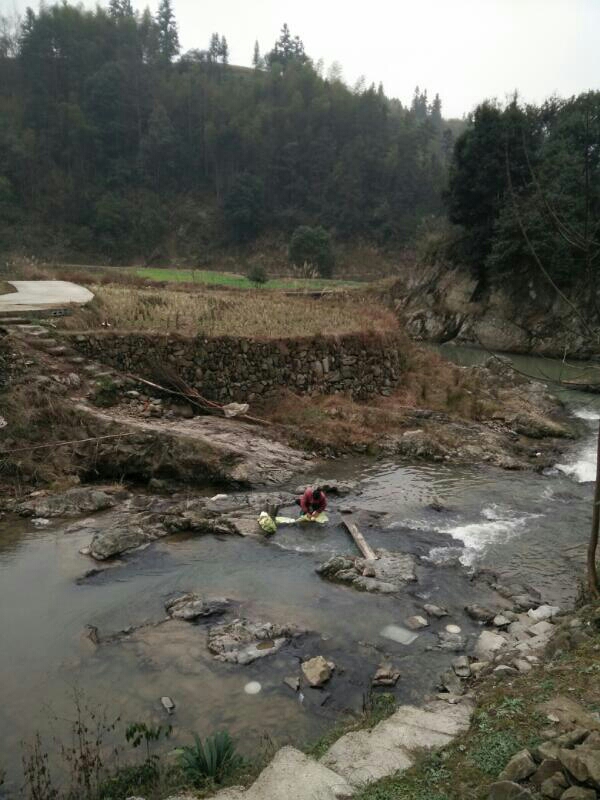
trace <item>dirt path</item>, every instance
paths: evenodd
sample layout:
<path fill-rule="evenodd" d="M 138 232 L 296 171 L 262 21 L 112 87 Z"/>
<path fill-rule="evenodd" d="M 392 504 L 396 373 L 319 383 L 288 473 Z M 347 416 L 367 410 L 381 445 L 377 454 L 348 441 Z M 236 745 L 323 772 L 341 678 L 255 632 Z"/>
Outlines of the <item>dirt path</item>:
<path fill-rule="evenodd" d="M 7 313 L 13 314 L 18 312 L 62 308 L 66 307 L 72 304 L 84 305 L 92 300 L 95 295 L 87 289 L 71 282 L 54 280 L 44 281 L 6 281 L 17 290 L 0 296 L 0 314 Z"/>

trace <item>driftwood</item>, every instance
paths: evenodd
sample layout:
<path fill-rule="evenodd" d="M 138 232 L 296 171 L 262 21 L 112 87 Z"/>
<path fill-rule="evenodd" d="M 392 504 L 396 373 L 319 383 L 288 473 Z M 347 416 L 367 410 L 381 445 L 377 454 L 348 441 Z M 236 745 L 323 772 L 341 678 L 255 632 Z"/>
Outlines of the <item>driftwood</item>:
<path fill-rule="evenodd" d="M 377 560 L 378 557 L 369 545 L 355 523 L 348 520 L 343 520 L 344 525 L 352 537 L 354 541 L 364 558 L 368 560 Z"/>

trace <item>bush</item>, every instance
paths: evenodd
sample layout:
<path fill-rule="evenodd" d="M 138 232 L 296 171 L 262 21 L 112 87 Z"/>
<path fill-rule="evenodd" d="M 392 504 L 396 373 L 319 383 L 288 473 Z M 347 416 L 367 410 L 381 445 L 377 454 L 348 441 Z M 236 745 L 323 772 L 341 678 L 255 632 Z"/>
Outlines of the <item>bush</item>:
<path fill-rule="evenodd" d="M 306 226 L 300 226 L 293 233 L 289 247 L 289 260 L 296 267 L 315 267 L 322 277 L 332 277 L 334 263 L 334 256 L 331 238 L 327 231 L 321 226 L 313 228 Z"/>
<path fill-rule="evenodd" d="M 247 277 L 250 282 L 258 285 L 262 285 L 268 282 L 268 276 L 263 266 L 259 264 L 256 264 L 251 266 L 247 273 Z"/>
<path fill-rule="evenodd" d="M 244 242 L 255 238 L 260 231 L 264 220 L 264 187 L 261 179 L 247 173 L 236 176 L 225 199 L 223 209 L 226 220 L 235 239 L 239 242 Z"/>
<path fill-rule="evenodd" d="M 222 731 L 206 739 L 204 745 L 198 736 L 194 735 L 195 745 L 182 748 L 180 759 L 181 766 L 184 773 L 194 786 L 201 788 L 209 781 L 219 783 L 243 765 L 243 759 L 237 754 L 234 742 L 226 731 Z"/>

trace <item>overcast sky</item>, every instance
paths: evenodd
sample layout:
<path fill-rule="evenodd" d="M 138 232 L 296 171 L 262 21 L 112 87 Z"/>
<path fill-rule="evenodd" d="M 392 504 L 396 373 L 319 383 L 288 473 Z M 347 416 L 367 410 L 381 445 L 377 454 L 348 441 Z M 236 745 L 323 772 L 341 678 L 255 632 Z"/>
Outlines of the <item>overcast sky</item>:
<path fill-rule="evenodd" d="M 387 94 L 408 103 L 416 85 L 427 89 L 431 97 L 439 91 L 445 116 L 462 116 L 484 98 L 496 97 L 502 100 L 517 88 L 525 100 L 540 101 L 552 94 L 568 95 L 600 86 L 600 0 L 370 0 L 362 3 L 332 0 L 173 0 L 183 49 L 205 48 L 213 30 L 228 37 L 231 63 L 250 65 L 254 42 L 257 38 L 262 52 L 271 48 L 284 21 L 304 40 L 306 51 L 316 61 L 323 58 L 326 70 L 333 61 L 340 61 L 345 81 L 352 86 L 363 73 L 369 82 L 382 83 Z M 37 5 L 37 0 L 0 0 L 2 13 Z M 138 9 L 146 5 L 145 0 L 132 0 Z M 85 0 L 84 5 L 94 7 L 94 0 Z M 154 11 L 158 0 L 151 0 L 150 7 Z"/>

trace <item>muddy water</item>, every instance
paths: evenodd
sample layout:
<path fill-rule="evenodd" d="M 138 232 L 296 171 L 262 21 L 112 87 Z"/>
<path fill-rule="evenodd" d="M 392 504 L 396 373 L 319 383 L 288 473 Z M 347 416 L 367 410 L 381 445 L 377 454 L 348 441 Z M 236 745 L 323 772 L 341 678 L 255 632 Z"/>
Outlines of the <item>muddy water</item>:
<path fill-rule="evenodd" d="M 167 694 L 176 702 L 174 741 L 189 740 L 191 730 L 203 735 L 225 726 L 239 738 L 246 753 L 256 752 L 265 733 L 277 744 L 308 742 L 347 710 L 359 711 L 374 671 L 384 654 L 388 654 L 403 673 L 395 693 L 403 700 L 417 700 L 433 686 L 453 655 L 435 650 L 436 632 L 452 621 L 473 639 L 478 629 L 461 612 L 465 602 L 486 601 L 486 589 L 468 580 L 468 568 L 483 563 L 534 584 L 548 600 L 566 604 L 574 598 L 590 519 L 591 485 L 585 482 L 593 467 L 592 428 L 600 403 L 596 396 L 565 395 L 578 414 L 590 422 L 590 438 L 573 445 L 560 468 L 545 475 L 502 472 L 491 468 L 460 468 L 449 466 L 403 466 L 390 462 L 337 461 L 327 467 L 328 476 L 360 478 L 360 492 L 333 504 L 332 522 L 325 530 L 283 529 L 270 543 L 233 537 L 172 537 L 124 558 L 121 564 L 96 577 L 77 582 L 92 564 L 77 552 L 88 540 L 65 532 L 62 522 L 38 529 L 28 520 L 0 519 L 0 765 L 8 768 L 12 789 L 19 783 L 20 743 L 39 728 L 50 743 L 53 734 L 62 734 L 73 709 L 71 697 L 74 687 L 84 691 L 88 701 L 127 721 L 166 719 L 159 698 Z M 95 646 L 82 635 L 86 625 L 95 625 L 102 635 L 164 619 L 164 599 L 177 590 L 194 590 L 233 598 L 238 615 L 294 623 L 315 633 L 276 654 L 247 667 L 218 664 L 206 652 L 206 626 L 172 622 L 142 629 L 122 641 Z M 364 533 L 373 545 L 419 555 L 418 582 L 394 597 L 367 595 L 321 581 L 313 567 L 334 552 L 352 552 L 352 545 L 340 526 L 335 506 L 349 506 L 385 515 L 364 518 Z M 330 697 L 308 689 L 303 700 L 282 683 L 285 677 L 297 675 L 299 660 L 318 653 L 333 659 L 341 668 L 329 687 Z M 426 601 L 447 605 L 452 616 L 434 623 L 409 646 L 394 643 L 380 635 L 386 624 L 400 625 Z M 454 350 L 451 356 L 464 362 L 482 355 Z M 263 690 L 257 695 L 246 694 L 244 686 L 258 680 Z M 432 500 L 445 506 L 443 512 L 430 509 Z"/>

